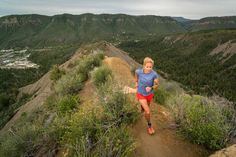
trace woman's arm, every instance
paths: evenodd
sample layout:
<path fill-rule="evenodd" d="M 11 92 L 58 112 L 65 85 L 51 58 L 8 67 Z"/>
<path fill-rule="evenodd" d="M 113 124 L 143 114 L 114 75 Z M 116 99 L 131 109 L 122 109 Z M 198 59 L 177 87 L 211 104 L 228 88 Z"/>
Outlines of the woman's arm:
<path fill-rule="evenodd" d="M 138 76 L 135 72 L 135 84 L 136 82 L 135 86 L 137 89 L 138 85 Z"/>
<path fill-rule="evenodd" d="M 158 88 L 159 84 L 159 79 L 157 78 L 155 79 L 154 80 L 154 85 L 152 87 L 153 89 Z"/>

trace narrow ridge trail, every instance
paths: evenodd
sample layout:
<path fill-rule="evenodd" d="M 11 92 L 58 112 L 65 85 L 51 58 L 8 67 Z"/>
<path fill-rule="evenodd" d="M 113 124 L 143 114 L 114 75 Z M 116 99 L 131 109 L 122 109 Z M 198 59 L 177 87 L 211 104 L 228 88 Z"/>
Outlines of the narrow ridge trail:
<path fill-rule="evenodd" d="M 154 135 L 150 136 L 147 132 L 147 124 L 143 115 L 132 127 L 131 125 L 131 130 L 136 139 L 137 147 L 133 154 L 133 157 L 202 157 L 208 155 L 205 149 L 197 145 L 191 143 L 178 136 L 176 132 L 176 128 L 173 126 L 174 122 L 170 115 L 165 107 L 159 105 L 153 102 L 151 104 L 151 113 L 152 123 L 156 131 Z M 104 63 L 108 65 L 111 69 L 114 75 L 114 79 L 121 85 L 126 86 L 126 85 L 131 87 L 135 85 L 134 77 L 131 73 L 128 63 L 121 59 L 116 57 L 109 57 L 104 60 Z M 133 99 L 136 99 L 135 94 L 133 93 L 128 95 Z"/>

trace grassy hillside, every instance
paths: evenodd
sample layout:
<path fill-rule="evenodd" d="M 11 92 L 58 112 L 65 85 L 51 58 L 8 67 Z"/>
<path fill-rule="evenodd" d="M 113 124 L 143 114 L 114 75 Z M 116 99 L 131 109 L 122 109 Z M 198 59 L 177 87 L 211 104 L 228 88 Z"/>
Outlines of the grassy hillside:
<path fill-rule="evenodd" d="M 173 79 L 185 85 L 190 89 L 194 90 L 196 93 L 207 94 L 211 95 L 215 93 L 225 97 L 232 101 L 236 102 L 236 84 L 235 80 L 236 76 L 236 70 L 235 66 L 236 62 L 236 55 L 232 53 L 232 55 L 229 59 L 222 63 L 222 60 L 228 56 L 222 58 L 222 52 L 217 55 L 209 55 L 213 49 L 217 47 L 219 43 L 220 45 L 228 41 L 235 43 L 236 37 L 236 32 L 235 28 L 230 30 L 212 30 L 183 34 L 176 35 L 164 37 L 160 37 L 155 39 L 136 42 L 135 41 L 125 42 L 119 45 L 119 47 L 126 51 L 139 62 L 142 63 L 143 58 L 146 56 L 150 56 L 156 61 L 155 65 L 158 69 L 163 71 L 169 74 L 169 79 Z"/>

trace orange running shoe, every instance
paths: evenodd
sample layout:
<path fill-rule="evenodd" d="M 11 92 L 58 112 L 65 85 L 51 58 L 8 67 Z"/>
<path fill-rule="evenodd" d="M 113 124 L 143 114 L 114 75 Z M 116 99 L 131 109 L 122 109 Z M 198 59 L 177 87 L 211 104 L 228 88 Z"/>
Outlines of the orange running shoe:
<path fill-rule="evenodd" d="M 152 127 L 148 127 L 148 133 L 151 135 L 153 135 L 155 132 L 154 128 Z"/>

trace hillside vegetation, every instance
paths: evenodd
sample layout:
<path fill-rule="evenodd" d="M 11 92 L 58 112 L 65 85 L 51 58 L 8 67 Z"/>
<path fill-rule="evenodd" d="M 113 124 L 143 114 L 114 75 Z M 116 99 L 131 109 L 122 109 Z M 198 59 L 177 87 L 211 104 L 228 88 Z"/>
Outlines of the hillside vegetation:
<path fill-rule="evenodd" d="M 26 69 L 0 69 L 0 124 L 0 128 L 2 128 L 7 121 L 15 114 L 15 110 L 20 106 L 22 105 L 22 101 L 26 100 L 25 99 L 30 97 L 30 95 L 25 94 L 25 98 L 21 100 L 17 99 L 18 91 L 19 93 L 18 88 L 25 86 L 36 81 L 46 73 L 47 73 L 54 64 L 62 64 L 72 56 L 78 47 L 75 45 L 67 45 L 69 46 L 64 46 L 52 47 L 49 49 L 39 49 L 41 50 L 33 49 L 29 49 L 31 56 L 28 58 L 32 61 L 36 63 L 41 66 L 37 69 L 32 68 Z"/>
<path fill-rule="evenodd" d="M 107 43 L 97 43 L 80 49 L 85 54 L 79 54 L 77 59 L 73 58 L 67 62 L 66 66 L 53 66 L 50 72 L 50 77 L 52 80 L 52 93 L 45 95 L 46 99 L 43 103 L 43 105 L 33 104 L 33 108 L 26 110 L 25 106 L 19 109 L 20 116 L 6 128 L 2 129 L 0 133 L 0 155 L 3 156 L 100 156 L 131 156 L 134 151 L 137 147 L 135 139 L 130 131 L 130 125 L 136 124 L 136 121 L 139 117 L 137 102 L 134 95 L 130 96 L 123 93 L 123 85 L 134 85 L 134 81 L 131 76 L 125 79 L 121 79 L 126 73 L 131 75 L 131 61 L 126 63 L 118 62 L 124 58 L 130 58 L 120 50 Z M 230 140 L 235 136 L 236 113 L 232 105 L 227 101 L 221 103 L 215 99 L 205 97 L 198 95 L 188 95 L 177 83 L 160 78 L 160 87 L 155 92 L 154 101 L 164 106 L 163 107 L 153 102 L 153 108 L 160 108 L 158 120 L 158 135 L 150 138 L 162 141 L 165 137 L 163 132 L 168 132 L 172 129 L 172 134 L 167 139 L 175 135 L 175 131 L 179 132 L 182 136 L 196 144 L 204 145 L 207 149 L 216 150 L 225 147 Z M 169 121 L 169 112 L 174 119 L 176 129 L 166 128 L 169 123 L 163 123 L 162 120 Z M 119 55 L 112 60 L 107 60 L 107 63 L 102 62 L 104 56 L 103 51 L 112 56 Z M 164 108 L 168 108 L 169 111 L 164 114 L 160 112 Z M 175 137 L 173 140 L 178 143 L 180 139 Z M 28 96 L 32 99 L 37 99 L 37 97 Z M 123 72 L 121 67 L 127 67 Z M 146 130 L 142 128 L 142 131 L 146 134 Z M 174 143 L 171 143 L 171 149 Z M 115 63 L 123 63 L 118 65 Z"/>
<path fill-rule="evenodd" d="M 231 46 L 233 48 L 236 38 L 236 33 L 235 29 L 230 29 L 228 30 L 212 30 L 183 34 L 168 36 L 147 40 L 143 40 L 138 42 L 134 41 L 122 42 L 119 47 L 127 52 L 136 60 L 137 60 L 140 64 L 145 56 L 150 56 L 156 61 L 155 66 L 158 69 L 168 74 L 168 79 L 172 79 L 177 81 L 188 87 L 188 90 L 192 90 L 197 93 L 200 93 L 204 95 L 212 95 L 216 94 L 225 97 L 234 102 L 236 102 L 236 84 L 235 80 L 236 76 L 236 59 L 235 50 L 230 50 Z M 216 48 L 220 49 L 220 45 L 230 42 L 229 47 L 225 46 L 219 50 L 223 52 L 218 52 Z"/>
<path fill-rule="evenodd" d="M 69 73 L 63 74 L 58 79 L 54 80 L 54 94 L 50 96 L 42 107 L 32 113 L 22 113 L 22 117 L 17 121 L 17 125 L 16 125 L 10 129 L 14 132 L 7 132 L 0 137 L 1 143 L 0 148 L 1 156 L 41 156 L 51 156 L 65 152 L 70 156 L 126 156 L 130 154 L 134 148 L 134 140 L 127 129 L 126 130 L 127 125 L 134 122 L 138 115 L 135 106 L 129 104 L 129 102 L 125 95 L 114 84 L 111 71 L 106 67 L 100 67 L 96 69 L 90 74 L 94 67 L 101 66 L 101 59 L 104 57 L 100 54 L 94 55 L 83 56 L 79 61 L 69 66 L 72 68 Z M 85 97 L 80 97 L 79 92 L 84 88 L 90 88 L 84 84 L 86 80 L 92 77 L 93 80 L 97 86 L 99 99 L 94 103 L 86 104 L 86 100 L 82 99 Z M 51 75 L 55 75 L 54 71 Z M 89 93 L 94 95 L 96 93 Z"/>

